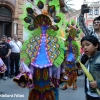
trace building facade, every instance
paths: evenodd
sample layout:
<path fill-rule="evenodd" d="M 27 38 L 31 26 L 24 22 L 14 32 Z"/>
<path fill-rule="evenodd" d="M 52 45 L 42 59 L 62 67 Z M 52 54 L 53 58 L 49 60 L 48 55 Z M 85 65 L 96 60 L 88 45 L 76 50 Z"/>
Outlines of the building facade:
<path fill-rule="evenodd" d="M 96 17 L 100 16 L 100 0 L 96 2 L 88 2 L 88 0 L 87 1 L 85 0 L 83 2 L 83 4 L 88 4 L 86 5 L 90 6 L 89 13 L 84 14 L 85 22 L 87 27 L 91 29 L 93 29 L 93 19 Z M 69 15 L 66 15 L 67 20 L 69 20 L 73 19 L 77 22 L 78 22 L 78 18 L 81 11 L 82 10 L 78 10 L 76 11 L 71 13 L 70 11 Z"/>
<path fill-rule="evenodd" d="M 86 22 L 87 26 L 91 29 L 93 29 L 93 19 L 96 17 L 100 16 L 100 0 L 96 2 L 92 2 L 90 5 L 90 9 L 88 14 L 86 16 L 85 14 Z"/>
<path fill-rule="evenodd" d="M 25 2 L 25 0 L 0 0 L 0 37 L 1 39 L 2 35 L 7 35 L 9 37 L 13 37 L 14 33 L 15 34 L 19 35 L 17 36 L 23 38 L 23 28 L 22 24 L 19 19 L 20 14 L 22 14 L 22 6 Z"/>
<path fill-rule="evenodd" d="M 19 21 L 19 16 L 23 13 L 22 8 L 23 4 L 25 4 L 27 2 L 35 3 L 35 0 L 0 0 L 0 40 L 2 36 L 3 35 L 7 35 L 7 37 L 13 37 L 14 33 L 15 34 L 19 35 L 17 36 L 23 39 L 24 37 L 23 32 L 24 34 L 23 26 L 20 20 Z M 60 1 L 60 5 L 62 9 L 63 12 L 65 12 L 64 8 L 63 10 L 64 6 L 64 0 L 58 0 Z M 47 0 L 47 4 L 49 1 L 51 0 Z"/>

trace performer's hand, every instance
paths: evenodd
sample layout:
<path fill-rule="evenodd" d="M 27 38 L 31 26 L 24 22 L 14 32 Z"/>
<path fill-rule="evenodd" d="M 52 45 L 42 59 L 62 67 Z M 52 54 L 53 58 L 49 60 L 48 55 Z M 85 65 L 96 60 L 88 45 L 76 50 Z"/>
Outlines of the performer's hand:
<path fill-rule="evenodd" d="M 95 81 L 91 82 L 90 81 L 90 86 L 93 88 L 97 88 L 97 82 Z"/>

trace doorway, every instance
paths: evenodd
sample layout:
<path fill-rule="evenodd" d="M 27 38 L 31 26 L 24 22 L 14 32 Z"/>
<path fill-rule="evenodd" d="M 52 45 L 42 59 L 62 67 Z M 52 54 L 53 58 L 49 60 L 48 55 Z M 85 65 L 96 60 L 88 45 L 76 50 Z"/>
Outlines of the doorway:
<path fill-rule="evenodd" d="M 5 6 L 0 5 L 0 40 L 2 36 L 2 35 L 6 35 L 7 37 L 11 37 L 12 31 L 12 14 L 10 10 Z"/>
<path fill-rule="evenodd" d="M 7 37 L 11 37 L 12 29 L 12 22 L 6 22 L 0 21 L 0 37 L 1 39 L 2 35 L 6 35 Z"/>

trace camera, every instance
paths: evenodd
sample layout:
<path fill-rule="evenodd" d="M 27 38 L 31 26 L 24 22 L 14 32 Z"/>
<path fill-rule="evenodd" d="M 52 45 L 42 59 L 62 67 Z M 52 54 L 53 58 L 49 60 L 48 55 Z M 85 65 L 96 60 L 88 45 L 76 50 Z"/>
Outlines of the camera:
<path fill-rule="evenodd" d="M 89 13 L 89 8 L 90 8 L 87 4 L 83 4 L 81 7 L 81 12 L 82 14 L 87 13 Z"/>

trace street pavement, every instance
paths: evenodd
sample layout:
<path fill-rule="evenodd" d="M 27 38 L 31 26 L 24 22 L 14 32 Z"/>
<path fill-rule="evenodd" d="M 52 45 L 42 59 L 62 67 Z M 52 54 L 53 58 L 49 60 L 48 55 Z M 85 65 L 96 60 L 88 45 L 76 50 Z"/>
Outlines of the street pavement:
<path fill-rule="evenodd" d="M 0 79 L 0 100 L 29 100 L 27 99 L 28 97 L 29 90 L 27 88 L 23 88 L 19 87 L 15 82 L 14 83 L 12 79 L 8 78 L 6 81 L 2 79 Z M 68 89 L 66 90 L 61 90 L 61 85 L 59 91 L 60 99 L 58 100 L 85 100 L 84 87 L 84 75 L 80 75 L 82 76 L 78 76 L 77 82 L 77 86 L 78 86 L 77 90 L 73 90 L 72 87 L 68 87 Z"/>
<path fill-rule="evenodd" d="M 84 75 L 80 75 L 82 76 L 78 76 L 77 81 L 77 88 L 78 86 L 77 90 L 73 90 L 73 88 L 71 87 L 67 88 L 67 90 L 61 90 L 60 88 L 60 100 L 85 100 L 84 87 Z M 61 87 L 61 86 L 60 85 L 60 87 Z"/>

